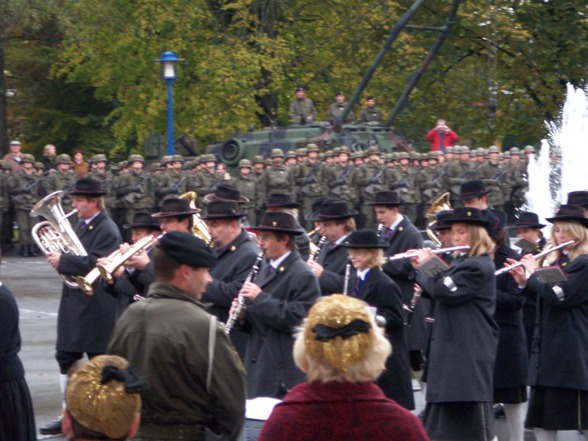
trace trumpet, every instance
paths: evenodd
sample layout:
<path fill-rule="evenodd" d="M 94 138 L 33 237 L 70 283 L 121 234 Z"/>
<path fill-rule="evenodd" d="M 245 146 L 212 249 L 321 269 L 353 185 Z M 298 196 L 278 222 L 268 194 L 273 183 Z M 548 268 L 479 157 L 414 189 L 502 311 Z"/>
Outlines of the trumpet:
<path fill-rule="evenodd" d="M 149 235 L 142 238 L 136 242 L 125 251 L 116 250 L 108 256 L 85 276 L 78 276 L 76 280 L 80 288 L 85 294 L 89 295 L 93 294 L 93 290 L 92 285 L 98 278 L 102 277 L 107 283 L 112 284 L 113 280 L 112 274 L 131 257 L 141 251 L 152 247 L 165 233 L 163 233 L 156 237 Z"/>
<path fill-rule="evenodd" d="M 441 254 L 449 252 L 460 251 L 468 251 L 471 247 L 466 245 L 464 246 L 459 246 L 449 247 L 430 250 L 434 254 Z M 403 259 L 417 257 L 418 253 L 414 251 L 410 252 L 401 253 L 390 256 L 386 259 L 389 261 L 394 261 Z"/>
<path fill-rule="evenodd" d="M 574 240 L 570 240 L 570 241 L 563 243 L 548 249 L 536 255 L 532 256 L 536 260 L 537 260 L 553 252 L 573 244 L 576 242 Z M 520 266 L 524 266 L 522 262 L 518 262 L 511 265 L 500 269 L 494 272 L 496 276 L 502 274 Z"/>
<path fill-rule="evenodd" d="M 244 296 L 238 295 L 238 301 L 236 306 L 231 313 L 225 325 L 225 330 L 228 335 L 236 323 L 236 322 L 240 313 L 245 305 L 243 297 Z M 244 284 L 245 283 L 254 281 L 260 269 L 262 261 L 264 256 L 264 252 L 260 250 L 250 272 L 245 280 Z"/>

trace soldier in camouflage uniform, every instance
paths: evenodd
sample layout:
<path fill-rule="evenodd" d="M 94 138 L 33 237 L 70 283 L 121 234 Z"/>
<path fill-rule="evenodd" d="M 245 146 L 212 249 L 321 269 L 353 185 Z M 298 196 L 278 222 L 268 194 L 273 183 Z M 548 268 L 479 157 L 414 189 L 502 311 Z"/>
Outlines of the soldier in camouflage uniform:
<path fill-rule="evenodd" d="M 510 150 L 510 165 L 507 173 L 510 186 L 510 203 L 512 212 L 508 214 L 514 217 L 520 210 L 524 204 L 526 199 L 526 192 L 528 188 L 527 167 L 526 163 L 522 159 L 520 150 L 516 147 L 512 147 Z M 546 197 L 550 197 L 547 194 Z"/>
<path fill-rule="evenodd" d="M 509 188 L 507 175 L 508 169 L 498 163 L 499 150 L 495 145 L 488 148 L 488 162 L 480 166 L 477 170 L 477 178 L 481 180 L 487 189 L 491 191 L 488 196 L 490 206 L 497 210 L 504 211 L 505 207 L 504 190 Z"/>
<path fill-rule="evenodd" d="M 375 106 L 375 97 L 369 96 L 366 100 L 366 107 L 361 111 L 359 119 L 359 123 L 363 124 L 376 125 L 382 124 L 383 120 L 381 110 Z"/>
<path fill-rule="evenodd" d="M 144 159 L 142 155 L 134 154 L 129 156 L 128 161 L 129 171 L 121 176 L 120 180 L 117 185 L 116 192 L 117 199 L 121 199 L 125 222 L 131 225 L 135 214 L 142 212 L 152 212 L 154 208 L 155 183 L 153 181 L 152 175 L 144 169 Z M 130 238 L 125 237 L 125 241 L 129 242 Z M 126 235 L 129 236 L 130 232 L 125 230 Z"/>
<path fill-rule="evenodd" d="M 371 204 L 374 200 L 377 192 L 385 190 L 387 186 L 386 177 L 386 168 L 380 164 L 379 149 L 374 146 L 370 146 L 366 152 L 368 157 L 366 162 L 357 167 L 356 176 L 355 181 L 360 195 L 358 208 L 360 213 L 360 220 L 358 228 L 373 229 L 377 227 L 377 221 L 373 208 Z"/>
<path fill-rule="evenodd" d="M 415 182 L 417 171 L 410 167 L 410 158 L 408 152 L 399 152 L 399 164 L 388 177 L 388 183 L 389 189 L 397 191 L 403 204 L 399 206 L 400 212 L 404 216 L 408 217 L 411 222 L 416 222 L 418 196 Z"/>
<path fill-rule="evenodd" d="M 270 194 L 275 193 L 288 194 L 294 200 L 295 196 L 294 192 L 295 186 L 295 176 L 292 170 L 283 164 L 284 160 L 284 152 L 280 149 L 272 149 L 270 155 L 272 165 L 261 178 L 259 182 L 259 187 L 258 191 L 259 195 L 258 208 L 261 208 L 261 205 L 266 203 Z"/>
<path fill-rule="evenodd" d="M 194 179 L 189 185 L 189 190 L 196 191 L 198 197 L 196 203 L 198 207 L 202 207 L 202 200 L 207 195 L 215 192 L 219 184 L 222 183 L 222 178 L 216 172 L 216 168 L 217 162 L 216 157 L 212 154 L 207 154 L 201 156 L 201 161 L 204 165 L 204 168 L 198 173 L 194 175 Z"/>
<path fill-rule="evenodd" d="M 342 114 L 346 104 L 345 100 L 345 96 L 342 91 L 335 94 L 335 101 L 329 106 L 328 115 L 328 119 L 332 124 L 336 123 Z M 341 121 L 341 123 L 348 124 L 353 121 L 353 113 L 354 112 L 350 111 L 344 121 Z"/>
<path fill-rule="evenodd" d="M 164 198 L 168 196 L 172 196 L 176 197 L 187 192 L 188 191 L 189 175 L 182 170 L 182 166 L 184 161 L 182 155 L 174 155 L 169 158 L 169 167 L 160 175 L 156 178 L 157 186 L 157 196 L 156 203 L 157 207 L 161 207 L 161 204 Z"/>
<path fill-rule="evenodd" d="M 438 162 L 439 151 L 428 152 L 427 158 L 428 166 L 421 168 L 416 180 L 420 192 L 421 208 L 420 224 L 415 226 L 420 229 L 425 229 L 427 222 L 427 213 L 432 205 L 443 193 L 443 189 L 441 184 L 444 171 L 439 167 Z"/>
<path fill-rule="evenodd" d="M 289 110 L 289 116 L 292 124 L 304 124 L 312 122 L 315 120 L 317 112 L 313 102 L 311 99 L 305 97 L 305 92 L 302 87 L 298 87 L 296 91 L 296 98 L 291 102 Z"/>
<path fill-rule="evenodd" d="M 115 196 L 113 192 L 113 173 L 107 169 L 107 159 L 105 154 L 97 154 L 92 156 L 89 161 L 91 169 L 87 176 L 89 178 L 100 182 L 102 189 L 108 193 L 104 196 L 105 208 L 110 217 L 113 218 L 113 211 L 115 207 Z"/>
<path fill-rule="evenodd" d="M 61 203 L 63 209 L 66 214 L 73 210 L 72 203 L 72 198 L 69 193 L 70 191 L 74 189 L 78 176 L 72 168 L 73 164 L 70 156 L 66 154 L 61 154 L 56 157 L 56 166 L 55 171 L 49 174 L 44 180 L 43 185 L 45 194 L 50 194 L 57 191 L 63 191 Z M 67 217 L 73 228 L 77 223 L 77 215 Z"/>
<path fill-rule="evenodd" d="M 450 162 L 446 170 L 446 184 L 451 193 L 451 207 L 462 206 L 461 202 L 459 202 L 459 186 L 464 182 L 474 179 L 476 174 L 476 170 L 470 160 L 470 149 L 466 146 L 462 146 L 460 147 L 454 146 L 454 156 L 457 156 L 456 160 Z"/>
<path fill-rule="evenodd" d="M 30 154 L 22 154 L 21 159 L 21 167 L 20 171 L 10 177 L 9 184 L 10 193 L 16 212 L 16 221 L 19 229 L 20 241 L 20 248 L 19 255 L 26 257 L 35 256 L 37 251 L 32 238 L 31 231 L 38 219 L 30 216 L 30 212 L 34 205 L 40 200 L 43 195 L 43 190 L 41 184 L 42 179 L 36 172 L 34 164 L 36 159 Z"/>
<path fill-rule="evenodd" d="M 350 161 L 350 153 L 348 147 L 344 146 L 339 148 L 339 153 L 337 159 L 337 163 L 332 165 L 326 170 L 325 177 L 325 181 L 328 188 L 328 196 L 337 199 L 341 199 L 348 203 L 349 209 L 353 209 L 358 198 L 357 189 L 355 185 L 355 168 Z"/>
<path fill-rule="evenodd" d="M 299 190 L 299 199 L 302 205 L 300 216 L 300 221 L 307 231 L 313 229 L 313 222 L 304 217 L 311 212 L 312 205 L 317 198 L 322 197 L 326 194 L 324 168 L 318 159 L 319 149 L 316 144 L 308 144 L 306 150 L 308 158 L 307 162 L 299 166 L 296 179 Z"/>
<path fill-rule="evenodd" d="M 246 159 L 241 159 L 238 166 L 239 170 L 239 176 L 234 181 L 234 186 L 239 190 L 240 194 L 250 200 L 240 205 L 245 209 L 248 223 L 252 226 L 257 225 L 256 210 L 255 212 L 257 196 L 257 181 L 252 172 L 252 164 L 250 160 Z"/>

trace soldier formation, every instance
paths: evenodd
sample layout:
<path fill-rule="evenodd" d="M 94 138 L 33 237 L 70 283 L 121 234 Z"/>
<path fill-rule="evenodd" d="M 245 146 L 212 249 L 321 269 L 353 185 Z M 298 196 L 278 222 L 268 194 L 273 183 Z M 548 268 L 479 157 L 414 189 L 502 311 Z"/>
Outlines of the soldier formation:
<path fill-rule="evenodd" d="M 31 154 L 10 152 L 0 163 L 0 206 L 2 214 L 2 250 L 7 251 L 12 248 L 14 222 L 18 227 L 18 253 L 23 256 L 34 256 L 39 252 L 30 236 L 31 227 L 39 220 L 29 216 L 30 209 L 43 197 L 58 190 L 63 190 L 62 205 L 66 213 L 71 211 L 71 199 L 68 194 L 77 179 L 85 176 L 100 181 L 107 193 L 104 201 L 108 212 L 125 236 L 129 233 L 121 227 L 131 222 L 136 213 L 157 211 L 165 198 L 193 191 L 197 194 L 196 206 L 201 207 L 203 198 L 212 193 L 223 183 L 233 184 L 248 201 L 245 206 L 248 224 L 255 224 L 270 195 L 274 193 L 288 194 L 292 200 L 300 204 L 299 223 L 310 231 L 313 223 L 305 218 L 318 198 L 328 197 L 346 201 L 349 208 L 357 211 L 356 220 L 359 228 L 376 228 L 377 222 L 371 205 L 377 191 L 394 190 L 398 192 L 403 203 L 400 210 L 420 229 L 426 228 L 430 209 L 446 192 L 453 207 L 459 206 L 459 186 L 466 181 L 480 178 L 490 191 L 490 206 L 506 212 L 511 220 L 523 204 L 527 185 L 528 157 L 536 151 L 531 145 L 521 149 L 514 147 L 502 153 L 497 147 L 471 149 L 466 146 L 448 146 L 445 151 L 381 153 L 376 145 L 355 153 L 345 146 L 323 151 L 313 143 L 285 153 L 280 149 L 272 149 L 267 159 L 260 156 L 240 161 L 236 170 L 231 171 L 212 154 L 205 154 L 189 161 L 180 155 L 165 156 L 158 162 L 147 165 L 142 155 L 133 154 L 125 161 L 111 165 L 104 154 L 93 155 L 88 162 L 89 170 L 85 174 L 67 154 L 44 156 L 43 163 L 37 162 Z M 74 215 L 69 218 L 74 226 L 76 220 Z"/>

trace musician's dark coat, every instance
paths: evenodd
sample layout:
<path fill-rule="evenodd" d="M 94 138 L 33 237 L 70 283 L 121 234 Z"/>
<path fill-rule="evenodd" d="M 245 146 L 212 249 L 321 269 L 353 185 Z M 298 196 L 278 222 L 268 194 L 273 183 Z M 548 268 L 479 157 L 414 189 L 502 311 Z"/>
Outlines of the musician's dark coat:
<path fill-rule="evenodd" d="M 396 228 L 388 246 L 384 251 L 385 256 L 391 256 L 397 254 L 403 253 L 410 249 L 419 249 L 423 247 L 423 240 L 417 228 L 405 216 Z M 414 292 L 414 271 L 408 258 L 396 261 L 388 262 L 383 265 L 383 270 L 398 286 L 402 292 L 403 302 L 408 305 L 412 300 Z M 429 332 L 425 325 L 425 318 L 429 311 L 429 300 L 421 298 L 417 305 L 407 334 L 408 340 L 409 350 L 425 350 L 427 344 Z"/>
<path fill-rule="evenodd" d="M 100 282 L 93 283 L 94 295 L 86 296 L 81 290 L 69 288 L 64 283 L 58 314 L 58 328 L 56 349 L 60 351 L 98 353 L 104 352 L 115 322 L 116 308 L 116 300 L 102 290 Z M 84 229 L 80 229 L 81 220 L 75 230 L 88 255 L 78 256 L 71 254 L 62 254 L 57 271 L 62 275 L 84 276 L 94 269 L 98 258 L 107 256 L 117 249 L 121 241 L 119 229 L 103 210 Z"/>
<path fill-rule="evenodd" d="M 216 316 L 221 323 L 226 323 L 232 302 L 237 296 L 246 278 L 251 271 L 260 249 L 244 229 L 237 238 L 221 251 L 214 250 L 217 260 L 215 265 L 210 271 L 213 280 L 208 286 L 202 298 L 203 303 L 212 303 L 207 308 L 208 312 Z M 238 328 L 230 332 L 231 341 L 239 354 L 243 359 L 245 351 L 247 337 Z"/>
<path fill-rule="evenodd" d="M 386 360 L 386 369 L 378 379 L 376 383 L 380 386 L 388 398 L 392 399 L 409 410 L 413 410 L 415 407 L 408 351 L 405 336 L 404 316 L 402 303 L 401 292 L 396 284 L 378 268 L 372 268 L 367 274 L 364 282 L 360 289 L 357 297 L 372 306 L 377 308 L 377 314 L 383 316 L 386 320 L 386 336 L 391 343 L 393 350 L 392 355 Z M 350 295 L 357 279 L 357 270 L 352 270 L 349 282 Z"/>
<path fill-rule="evenodd" d="M 428 403 L 461 402 L 469 401 L 480 402 L 491 402 L 493 398 L 493 375 L 498 339 L 498 327 L 493 318 L 496 304 L 495 267 L 491 258 L 486 255 L 461 261 L 445 273 L 436 277 L 430 277 L 417 270 L 416 281 L 436 300 L 435 313 L 435 322 L 433 326 L 429 353 L 426 398 Z M 444 283 L 444 276 L 450 277 L 457 288 L 452 292 Z"/>
<path fill-rule="evenodd" d="M 542 283 L 536 273 L 529 278 L 527 286 L 537 293 L 541 306 L 538 326 L 535 330 L 529 369 L 529 385 L 534 386 L 542 386 L 588 390 L 588 255 L 584 254 L 576 258 L 563 268 L 567 278 L 566 282 L 552 283 Z M 552 288 L 556 285 L 564 290 L 561 301 Z"/>
<path fill-rule="evenodd" d="M 317 262 L 325 269 L 319 278 L 319 284 L 323 295 L 327 295 L 335 293 L 341 293 L 346 266 L 348 259 L 348 255 L 347 248 L 340 245 L 332 245 L 327 242 L 322 245 Z"/>
<path fill-rule="evenodd" d="M 276 397 L 284 392 L 283 387 L 288 389 L 305 380 L 304 374 L 295 366 L 292 353 L 294 340 L 293 333 L 307 315 L 308 310 L 320 295 L 320 289 L 316 278 L 296 251 L 293 251 L 281 264 L 275 272 L 268 276 L 263 267 L 255 283 L 263 289 L 254 301 L 248 302 L 243 330 L 249 333 L 245 361 L 247 376 L 248 398 L 263 396 Z"/>
<path fill-rule="evenodd" d="M 522 310 L 525 300 L 512 276 L 506 272 L 496 277 L 497 295 L 496 309 L 494 318 L 499 327 L 499 337 L 494 376 L 494 389 L 525 387 L 527 382 L 528 366 L 528 360 L 525 331 L 522 320 Z M 495 265 L 497 269 L 502 268 L 507 258 L 519 260 L 518 254 L 503 243 L 495 250 Z"/>

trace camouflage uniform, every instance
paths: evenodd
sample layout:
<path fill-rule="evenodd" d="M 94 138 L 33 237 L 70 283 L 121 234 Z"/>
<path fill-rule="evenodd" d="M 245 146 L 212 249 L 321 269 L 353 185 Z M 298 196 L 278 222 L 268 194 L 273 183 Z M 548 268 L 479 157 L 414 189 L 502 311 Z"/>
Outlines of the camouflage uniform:
<path fill-rule="evenodd" d="M 257 223 L 256 210 L 255 212 L 256 201 L 258 197 L 257 190 L 257 181 L 252 171 L 249 175 L 239 175 L 234 181 L 234 185 L 239 191 L 241 195 L 249 199 L 249 202 L 240 205 L 246 210 L 247 214 L 247 220 L 250 225 L 256 225 Z M 238 169 L 246 167 L 252 168 L 251 160 L 243 159 L 239 163 Z"/>
<path fill-rule="evenodd" d="M 73 164 L 69 155 L 65 154 L 59 154 L 56 159 L 56 170 L 45 177 L 43 184 L 45 194 L 50 194 L 57 191 L 63 191 L 61 203 L 63 209 L 66 214 L 73 210 L 72 203 L 73 200 L 69 192 L 74 189 L 75 183 L 78 178 L 77 174 L 70 168 L 64 172 L 59 170 L 60 164 L 66 164 L 71 167 Z M 77 223 L 77 215 L 68 216 L 68 219 L 73 228 Z"/>
<path fill-rule="evenodd" d="M 273 193 L 281 193 L 288 194 L 295 201 L 294 187 L 295 189 L 295 177 L 293 171 L 288 167 L 282 164 L 278 166 L 272 164 L 272 165 L 261 178 L 259 184 L 259 191 L 260 199 L 259 204 L 266 203 L 269 195 Z M 280 156 L 284 159 L 284 154 L 281 149 L 272 149 L 270 156 L 272 158 Z"/>
<path fill-rule="evenodd" d="M 289 110 L 289 115 L 290 119 L 293 124 L 307 124 L 307 117 L 311 116 L 313 121 L 316 117 L 317 112 L 312 100 L 308 98 L 301 98 L 303 99 L 296 98 L 291 102 Z"/>
<path fill-rule="evenodd" d="M 127 224 L 131 224 L 136 213 L 143 212 L 152 212 L 154 206 L 155 184 L 150 173 L 144 169 L 137 173 L 131 169 L 127 173 L 121 176 L 116 189 L 116 195 L 121 201 L 124 212 L 124 219 Z M 136 161 L 141 161 L 144 165 L 144 158 L 140 155 L 131 155 L 128 160 L 128 164 L 131 165 Z"/>
<path fill-rule="evenodd" d="M 341 115 L 347 103 L 343 102 L 343 103 L 334 102 L 329 106 L 328 117 L 329 121 L 336 122 Z M 343 123 L 347 124 L 353 122 L 353 113 L 351 110 L 343 122 Z"/>
<path fill-rule="evenodd" d="M 318 198 L 326 195 L 325 180 L 325 168 L 318 160 L 313 164 L 309 162 L 300 165 L 298 169 L 297 180 L 300 195 L 299 199 L 302 204 L 302 209 L 300 213 L 300 221 L 307 231 L 313 228 L 313 222 L 305 219 L 305 215 L 310 213 L 313 202 Z M 318 151 L 318 146 L 313 146 L 306 149 L 310 151 Z"/>
<path fill-rule="evenodd" d="M 112 218 L 115 205 L 115 198 L 112 187 L 114 178 L 113 173 L 105 168 L 104 171 L 93 169 L 88 173 L 87 177 L 100 182 L 101 188 L 108 192 L 104 197 L 105 207 L 110 217 Z M 98 162 L 107 162 L 106 156 L 103 154 L 97 154 L 90 159 L 90 163 L 94 164 Z"/>
<path fill-rule="evenodd" d="M 446 183 L 451 193 L 451 205 L 454 207 L 463 205 L 458 203 L 459 191 L 460 185 L 464 182 L 475 179 L 476 174 L 476 170 L 474 165 L 471 161 L 459 159 L 452 162 L 448 166 L 446 172 Z M 469 152 L 469 147 L 463 146 L 459 148 L 459 153 L 456 151 L 458 147 L 454 147 L 454 153 L 461 155 L 461 152 Z"/>
<path fill-rule="evenodd" d="M 382 117 L 382 113 L 380 109 L 375 107 L 366 107 L 361 111 L 360 115 L 359 122 L 364 124 L 367 123 L 382 123 L 383 119 Z"/>
<path fill-rule="evenodd" d="M 416 222 L 418 197 L 416 185 L 416 175 L 419 171 L 407 166 L 394 169 L 389 181 L 388 180 L 389 189 L 397 191 L 404 204 L 399 206 L 399 210 L 404 216 L 408 217 L 411 222 Z M 402 152 L 400 158 L 404 159 L 408 158 L 406 152 Z"/>
<path fill-rule="evenodd" d="M 355 181 L 360 195 L 358 209 L 361 214 L 361 220 L 359 228 L 363 228 L 372 229 L 377 227 L 377 221 L 373 207 L 370 203 L 375 200 L 375 194 L 380 191 L 386 190 L 387 185 L 386 180 L 386 168 L 378 163 L 370 161 L 368 161 L 357 168 Z M 367 151 L 367 156 L 379 154 L 377 147 L 370 147 Z"/>
<path fill-rule="evenodd" d="M 422 215 L 422 220 L 421 225 L 417 225 L 417 228 L 424 229 L 426 221 L 427 213 L 431 206 L 443 193 L 443 189 L 440 185 L 443 171 L 438 165 L 430 165 L 421 169 L 416 180 L 418 184 L 420 195 Z"/>
<path fill-rule="evenodd" d="M 490 162 L 490 161 L 480 166 L 477 170 L 477 176 L 484 184 L 489 191 L 488 198 L 489 205 L 498 210 L 504 211 L 505 205 L 504 192 L 503 194 L 504 187 L 508 188 L 508 169 L 497 162 Z M 495 148 L 497 153 L 499 149 L 493 145 L 492 152 Z"/>
<path fill-rule="evenodd" d="M 224 180 L 214 172 L 210 172 L 206 167 L 194 175 L 188 185 L 188 191 L 195 191 L 198 197 L 196 203 L 198 207 L 202 207 L 202 201 L 205 196 L 211 193 L 214 193 L 219 184 Z M 211 154 L 207 155 L 204 155 L 201 161 L 205 163 L 213 161 L 216 162 L 216 158 Z"/>
<path fill-rule="evenodd" d="M 355 185 L 355 168 L 349 161 L 347 164 L 337 163 L 328 168 L 325 174 L 325 181 L 328 188 L 328 196 L 334 198 L 343 200 L 347 202 L 350 209 L 354 207 L 358 199 L 357 188 Z M 349 155 L 349 150 L 345 147 L 341 147 L 340 154 L 345 153 Z"/>

